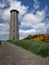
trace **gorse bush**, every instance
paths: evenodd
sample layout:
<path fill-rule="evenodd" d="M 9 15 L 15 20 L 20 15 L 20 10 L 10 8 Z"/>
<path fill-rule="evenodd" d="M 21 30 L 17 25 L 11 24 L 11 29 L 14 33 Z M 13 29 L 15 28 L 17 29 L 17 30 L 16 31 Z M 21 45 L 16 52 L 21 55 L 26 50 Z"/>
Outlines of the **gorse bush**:
<path fill-rule="evenodd" d="M 43 57 L 45 57 L 49 56 L 48 51 L 49 53 L 49 44 L 48 44 L 44 42 L 39 41 L 41 42 L 37 41 L 29 40 L 17 40 L 19 41 L 14 40 L 12 41 L 8 41 L 18 46 L 22 46 L 21 47 L 30 51 L 35 54 L 39 55 Z"/>

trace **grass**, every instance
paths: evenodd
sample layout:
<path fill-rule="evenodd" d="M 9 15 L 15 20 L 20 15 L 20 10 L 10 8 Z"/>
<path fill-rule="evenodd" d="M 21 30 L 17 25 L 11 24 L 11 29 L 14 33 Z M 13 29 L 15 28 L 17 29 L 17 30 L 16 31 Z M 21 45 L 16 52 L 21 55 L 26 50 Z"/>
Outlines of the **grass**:
<path fill-rule="evenodd" d="M 41 42 L 42 41 L 38 42 L 40 41 L 27 40 L 17 40 L 19 41 L 14 40 L 12 41 L 8 41 L 14 44 L 23 48 L 30 51 L 35 54 L 39 55 L 43 57 L 45 57 L 49 56 L 49 53 L 48 55 L 49 51 L 49 43 Z"/>

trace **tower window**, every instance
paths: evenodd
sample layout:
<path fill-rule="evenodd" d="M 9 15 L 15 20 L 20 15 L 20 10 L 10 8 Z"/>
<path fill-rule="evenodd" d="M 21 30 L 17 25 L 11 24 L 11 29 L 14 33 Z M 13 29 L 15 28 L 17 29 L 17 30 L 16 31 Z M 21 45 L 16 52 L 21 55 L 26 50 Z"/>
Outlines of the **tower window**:
<path fill-rule="evenodd" d="M 13 41 L 15 39 L 13 36 Z"/>
<path fill-rule="evenodd" d="M 12 31 L 15 32 L 15 30 Z"/>

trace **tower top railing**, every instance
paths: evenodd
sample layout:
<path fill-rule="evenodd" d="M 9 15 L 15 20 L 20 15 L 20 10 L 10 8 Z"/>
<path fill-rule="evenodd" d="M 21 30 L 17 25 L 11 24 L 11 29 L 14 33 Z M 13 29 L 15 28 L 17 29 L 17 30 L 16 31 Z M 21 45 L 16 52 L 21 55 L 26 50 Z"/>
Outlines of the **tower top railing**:
<path fill-rule="evenodd" d="M 19 11 L 14 9 L 9 12 L 12 13 L 14 11 L 18 13 L 19 13 Z"/>

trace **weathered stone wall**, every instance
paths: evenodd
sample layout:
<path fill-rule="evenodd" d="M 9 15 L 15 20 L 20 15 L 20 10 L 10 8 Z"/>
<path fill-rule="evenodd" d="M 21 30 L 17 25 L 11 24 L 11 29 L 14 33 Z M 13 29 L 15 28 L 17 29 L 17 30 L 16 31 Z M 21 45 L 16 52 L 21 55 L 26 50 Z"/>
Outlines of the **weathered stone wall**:
<path fill-rule="evenodd" d="M 11 12 L 10 25 L 10 31 L 9 36 L 9 40 L 18 40 L 19 38 L 19 33 L 18 20 L 18 12 L 15 10 Z"/>

